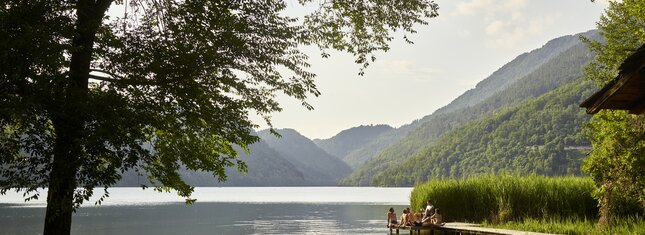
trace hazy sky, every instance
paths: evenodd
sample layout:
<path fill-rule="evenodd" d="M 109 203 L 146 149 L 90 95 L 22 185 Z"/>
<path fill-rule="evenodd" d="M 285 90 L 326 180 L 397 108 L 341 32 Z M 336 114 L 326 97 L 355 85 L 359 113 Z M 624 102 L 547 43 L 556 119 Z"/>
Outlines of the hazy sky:
<path fill-rule="evenodd" d="M 316 110 L 308 111 L 295 100 L 285 97 L 278 98 L 284 111 L 271 115 L 274 128 L 292 128 L 310 138 L 329 138 L 342 130 L 361 125 L 386 124 L 397 127 L 430 114 L 466 91 L 475 87 L 477 83 L 520 54 L 541 47 L 549 40 L 561 36 L 579 33 L 595 28 L 595 23 L 607 5 L 604 1 L 573 0 L 439 0 L 439 17 L 429 20 L 429 25 L 417 28 L 418 33 L 410 37 L 416 44 L 406 44 L 399 35 L 392 44 L 390 51 L 377 57 L 377 61 L 369 67 L 364 77 L 357 76 L 359 67 L 350 55 L 335 53 L 328 59 L 321 59 L 317 50 L 307 50 L 311 57 L 312 71 L 317 73 L 316 84 L 323 95 L 307 99 Z M 291 0 L 290 5 L 296 5 L 297 1 Z M 257 124 L 264 123 L 258 118 Z"/>

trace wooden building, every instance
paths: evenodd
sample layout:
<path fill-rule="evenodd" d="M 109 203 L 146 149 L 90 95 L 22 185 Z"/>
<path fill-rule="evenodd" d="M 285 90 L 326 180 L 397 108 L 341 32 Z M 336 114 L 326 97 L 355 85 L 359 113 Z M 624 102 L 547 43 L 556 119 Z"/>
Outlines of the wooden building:
<path fill-rule="evenodd" d="M 589 98 L 583 102 L 580 106 L 586 108 L 587 114 L 594 114 L 603 109 L 626 110 L 633 114 L 645 114 L 645 44 L 643 44 L 636 52 L 628 57 L 619 68 L 620 71 L 618 76 Z"/>

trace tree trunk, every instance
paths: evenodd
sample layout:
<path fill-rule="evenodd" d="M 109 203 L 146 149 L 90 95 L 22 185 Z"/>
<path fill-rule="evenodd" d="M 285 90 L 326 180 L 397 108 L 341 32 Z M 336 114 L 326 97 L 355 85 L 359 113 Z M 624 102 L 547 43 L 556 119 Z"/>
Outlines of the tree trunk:
<path fill-rule="evenodd" d="M 605 183 L 603 184 L 604 190 L 603 195 L 602 193 L 600 202 L 601 200 L 599 211 L 599 220 L 598 224 L 602 227 L 611 226 L 612 208 L 613 185 L 612 182 L 605 178 Z"/>
<path fill-rule="evenodd" d="M 80 151 L 81 147 L 78 136 L 82 126 L 75 123 L 71 120 L 65 120 L 65 118 L 58 118 L 54 121 L 57 138 L 56 139 L 54 158 L 52 169 L 50 175 L 50 180 L 47 199 L 47 207 L 44 226 L 44 235 L 70 234 L 73 208 L 73 199 L 74 191 L 77 185 L 75 175 L 78 168 L 78 160 L 81 154 Z"/>
<path fill-rule="evenodd" d="M 87 118 L 87 104 L 88 82 L 92 57 L 92 49 L 96 38 L 96 34 L 107 9 L 111 4 L 113 0 L 78 0 L 76 7 L 75 35 L 72 41 L 74 48 L 71 54 L 71 62 L 69 68 L 69 78 L 63 82 L 61 99 L 52 114 L 52 120 L 55 134 L 54 155 L 50 174 L 47 204 L 44 226 L 44 235 L 69 235 L 71 231 L 72 214 L 74 210 L 74 192 L 77 186 L 76 174 L 80 167 L 80 161 L 83 156 L 83 140 L 86 135 L 84 128 Z"/>

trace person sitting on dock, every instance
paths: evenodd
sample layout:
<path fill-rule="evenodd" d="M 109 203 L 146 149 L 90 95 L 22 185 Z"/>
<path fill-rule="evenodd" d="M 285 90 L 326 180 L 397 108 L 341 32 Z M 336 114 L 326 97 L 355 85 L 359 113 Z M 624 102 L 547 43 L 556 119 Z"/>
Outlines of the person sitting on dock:
<path fill-rule="evenodd" d="M 443 223 L 442 215 L 439 212 L 439 208 L 435 209 L 435 213 L 431 216 L 431 223 L 435 225 L 443 226 L 446 223 Z"/>
<path fill-rule="evenodd" d="M 427 223 L 431 222 L 431 218 L 435 212 L 434 209 L 435 209 L 431 200 L 427 200 L 427 205 L 424 214 L 424 216 L 421 222 L 423 223 Z"/>
<path fill-rule="evenodd" d="M 389 228 L 396 227 L 398 226 L 397 217 L 395 212 L 393 208 L 390 208 L 388 213 L 387 214 L 387 220 L 388 222 L 387 227 Z"/>
<path fill-rule="evenodd" d="M 423 215 L 424 209 L 422 208 L 420 208 L 418 213 L 411 214 L 412 220 L 412 222 L 414 226 L 422 226 L 422 220 L 424 216 Z"/>
<path fill-rule="evenodd" d="M 403 213 L 400 220 L 400 227 L 410 226 L 412 225 L 412 221 L 413 219 L 410 213 L 410 208 L 407 208 L 403 210 Z"/>

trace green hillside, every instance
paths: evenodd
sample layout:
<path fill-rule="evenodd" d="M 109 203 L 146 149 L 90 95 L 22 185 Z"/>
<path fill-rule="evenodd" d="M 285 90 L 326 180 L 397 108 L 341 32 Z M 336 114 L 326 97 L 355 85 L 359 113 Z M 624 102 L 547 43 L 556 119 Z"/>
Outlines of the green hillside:
<path fill-rule="evenodd" d="M 583 43 L 579 42 L 565 51 L 559 53 L 537 69 L 508 86 L 503 90 L 497 92 L 475 105 L 445 113 L 434 113 L 431 119 L 421 124 L 399 141 L 383 150 L 376 156 L 355 170 L 353 174 L 340 182 L 345 185 L 370 185 L 374 176 L 389 167 L 407 158 L 415 155 L 427 146 L 431 145 L 442 137 L 445 133 L 470 121 L 490 115 L 500 109 L 523 101 L 528 99 L 532 99 L 568 83 L 582 76 L 581 67 L 593 58 Z M 586 33 L 586 36 L 594 37 L 598 34 L 594 31 Z M 558 50 L 548 50 L 554 53 Z M 514 70 L 507 67 L 506 70 Z"/>
<path fill-rule="evenodd" d="M 534 174 L 551 176 L 560 175 L 581 175 L 581 162 L 585 154 L 585 147 L 590 145 L 581 134 L 582 124 L 591 117 L 577 106 L 596 89 L 590 81 L 575 80 L 536 99 L 526 101 L 499 111 L 494 114 L 468 123 L 447 133 L 436 143 L 423 149 L 420 153 L 375 175 L 372 182 L 374 185 L 409 186 L 437 178 L 456 178 L 489 173 L 510 172 L 520 174 Z"/>
<path fill-rule="evenodd" d="M 562 53 L 579 44 L 579 35 L 594 38 L 598 37 L 597 31 L 593 30 L 581 34 L 564 36 L 549 41 L 542 47 L 521 55 L 503 66 L 485 79 L 478 83 L 476 87 L 466 92 L 447 105 L 439 109 L 432 114 L 396 129 L 384 133 L 362 147 L 354 150 L 344 158 L 346 162 L 365 164 L 367 169 L 374 168 L 376 163 L 388 162 L 384 159 L 376 160 L 370 163 L 369 160 L 384 155 L 400 155 L 411 156 L 427 144 L 433 141 L 443 133 L 452 128 L 455 122 L 450 121 L 450 125 L 440 124 L 447 119 L 453 119 L 455 111 L 475 106 L 481 102 L 498 93 L 506 90 L 516 82 L 539 69 Z M 362 184 L 358 182 L 359 178 L 371 178 L 367 172 L 359 167 L 357 172 L 350 177 L 353 179 L 345 180 L 345 184 L 363 185 L 369 181 L 362 180 Z M 421 125 L 440 125 L 436 131 L 423 131 L 414 133 Z M 405 146 L 391 146 L 402 142 L 399 142 L 406 137 L 410 139 L 420 139 L 419 143 L 414 143 L 408 140 L 403 140 Z M 433 119 L 440 119 L 440 121 L 433 124 L 426 124 Z M 466 121 L 473 118 L 467 117 Z M 464 123 L 463 120 L 456 123 Z"/>

